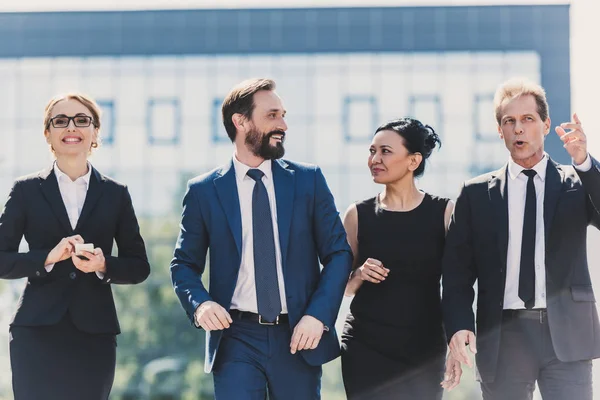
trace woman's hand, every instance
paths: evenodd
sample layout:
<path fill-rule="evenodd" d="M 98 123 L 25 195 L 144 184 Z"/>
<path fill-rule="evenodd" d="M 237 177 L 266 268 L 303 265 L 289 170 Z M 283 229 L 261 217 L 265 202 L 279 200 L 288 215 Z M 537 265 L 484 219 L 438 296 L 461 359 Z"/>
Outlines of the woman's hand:
<path fill-rule="evenodd" d="M 78 243 L 83 244 L 84 242 L 83 238 L 79 235 L 73 235 L 75 236 L 66 237 L 61 240 L 50 252 L 47 257 L 44 264 L 45 266 L 53 264 L 65 260 L 73 255 L 75 250 L 75 244 Z"/>
<path fill-rule="evenodd" d="M 90 273 L 95 272 L 106 273 L 106 261 L 101 248 L 95 248 L 93 252 L 86 251 L 82 251 L 82 255 L 89 259 L 85 260 L 79 258 L 74 254 L 71 256 L 73 263 L 77 269 L 85 273 Z"/>
<path fill-rule="evenodd" d="M 381 261 L 372 258 L 368 258 L 362 266 L 355 271 L 355 275 L 359 278 L 364 281 L 368 281 L 372 283 L 379 283 L 385 280 L 389 273 L 389 269 L 385 268 L 381 262 Z"/>

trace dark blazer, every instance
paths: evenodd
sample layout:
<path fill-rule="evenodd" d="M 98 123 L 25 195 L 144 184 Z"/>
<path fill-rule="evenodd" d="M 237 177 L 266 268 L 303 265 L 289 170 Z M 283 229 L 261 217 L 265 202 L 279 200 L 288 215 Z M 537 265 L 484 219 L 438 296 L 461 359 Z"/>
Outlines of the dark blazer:
<path fill-rule="evenodd" d="M 477 333 L 477 363 L 479 379 L 493 382 L 500 346 L 500 332 L 506 277 L 506 265 L 508 238 L 508 214 L 506 176 L 507 165 L 500 170 L 477 177 L 465 183 L 457 201 L 447 237 L 443 265 L 443 302 L 444 319 L 448 340 L 459 330 L 469 330 Z M 555 352 L 559 360 L 566 362 L 591 359 L 600 357 L 600 328 L 587 261 L 586 242 L 588 224 L 600 227 L 600 164 L 592 158 L 593 167 L 587 172 L 576 171 L 573 167 L 548 161 L 545 185 L 544 206 L 546 287 L 548 320 Z M 477 320 L 476 328 L 473 312 L 474 284 L 476 279 L 478 283 Z"/>
<path fill-rule="evenodd" d="M 72 230 L 53 169 L 50 167 L 41 172 L 17 179 L 10 193 L 0 220 L 0 278 L 7 279 L 28 278 L 11 326 L 39 326 L 56 324 L 68 310 L 74 324 L 83 332 L 119 334 L 120 330 L 110 284 L 135 284 L 143 281 L 148 277 L 150 269 L 143 241 L 127 187 L 104 176 L 93 168 L 84 205 L 76 227 Z M 45 271 L 44 262 L 49 252 L 65 237 L 80 234 L 84 241 L 102 249 L 106 259 L 107 272 L 101 281 L 95 273 L 86 274 L 76 269 L 70 258 L 56 264 L 49 274 Z M 19 244 L 24 236 L 29 246 L 29 252 L 18 253 Z M 119 257 L 111 256 L 113 240 L 117 243 Z"/>
<path fill-rule="evenodd" d="M 303 315 L 312 315 L 328 327 L 316 349 L 300 352 L 309 365 L 320 365 L 333 359 L 339 355 L 340 347 L 334 327 L 348 277 L 351 270 L 352 254 L 332 196 L 319 168 L 311 165 L 278 160 L 272 162 L 272 167 L 277 207 L 277 218 L 290 328 L 294 328 Z M 227 165 L 191 180 L 183 202 L 183 212 L 180 232 L 171 266 L 171 274 L 175 291 L 192 323 L 196 308 L 205 301 L 212 300 L 229 310 L 236 283 L 241 261 L 242 228 L 238 193 L 232 160 Z M 207 332 L 207 349 L 205 370 L 210 373 L 223 331 Z M 210 278 L 208 291 L 202 283 L 201 276 L 205 268 L 206 255 L 209 248 Z M 319 261 L 325 266 L 321 273 Z"/>

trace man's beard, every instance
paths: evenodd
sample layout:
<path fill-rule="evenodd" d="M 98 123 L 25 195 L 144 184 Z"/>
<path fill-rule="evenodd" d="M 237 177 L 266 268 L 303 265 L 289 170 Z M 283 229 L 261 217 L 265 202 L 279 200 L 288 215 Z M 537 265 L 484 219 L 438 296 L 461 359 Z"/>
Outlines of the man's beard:
<path fill-rule="evenodd" d="M 285 154 L 285 150 L 283 146 L 283 142 L 285 137 L 285 132 L 277 130 L 276 131 L 272 131 L 266 134 L 262 134 L 254 127 L 247 135 L 245 139 L 245 143 L 253 154 L 266 160 L 277 159 L 281 158 Z M 270 140 L 273 135 L 281 135 L 282 137 L 281 142 L 277 142 L 274 146 L 270 144 Z"/>

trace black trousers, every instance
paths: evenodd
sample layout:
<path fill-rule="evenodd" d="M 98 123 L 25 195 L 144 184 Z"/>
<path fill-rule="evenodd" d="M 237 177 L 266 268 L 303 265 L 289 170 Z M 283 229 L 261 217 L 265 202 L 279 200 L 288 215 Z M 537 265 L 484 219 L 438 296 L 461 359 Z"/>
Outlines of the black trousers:
<path fill-rule="evenodd" d="M 504 310 L 502 323 L 500 349 L 496 375 L 494 382 L 481 382 L 481 386 L 484 400 L 532 400 L 536 381 L 542 396 L 543 400 L 592 400 L 592 361 L 588 360 L 572 362 L 563 362 L 557 359 L 553 346 L 545 310 Z"/>
<path fill-rule="evenodd" d="M 14 400 L 76 400 L 107 400 L 114 380 L 116 360 L 116 335 L 97 335 L 81 332 L 73 325 L 67 313 L 58 324 L 50 326 L 30 327 L 11 326 L 10 331 L 10 352 Z"/>
<path fill-rule="evenodd" d="M 366 346 L 358 340 L 353 338 L 346 341 L 342 347 L 342 375 L 347 396 L 349 400 L 441 400 L 443 392 L 440 383 L 443 379 L 445 363 L 445 354 L 441 354 L 428 360 L 424 360 L 420 365 L 410 365 L 401 361 L 390 358 Z"/>

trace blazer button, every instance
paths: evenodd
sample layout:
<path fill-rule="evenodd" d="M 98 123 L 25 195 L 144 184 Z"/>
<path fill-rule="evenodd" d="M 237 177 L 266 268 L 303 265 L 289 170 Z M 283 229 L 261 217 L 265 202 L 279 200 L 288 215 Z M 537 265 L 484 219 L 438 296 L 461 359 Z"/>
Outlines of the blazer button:
<path fill-rule="evenodd" d="M 76 280 L 76 274 L 75 272 L 71 272 L 69 275 L 70 279 L 74 280 L 75 278 Z"/>
<path fill-rule="evenodd" d="M 41 275 L 40 271 L 36 271 L 35 275 L 39 277 Z"/>

